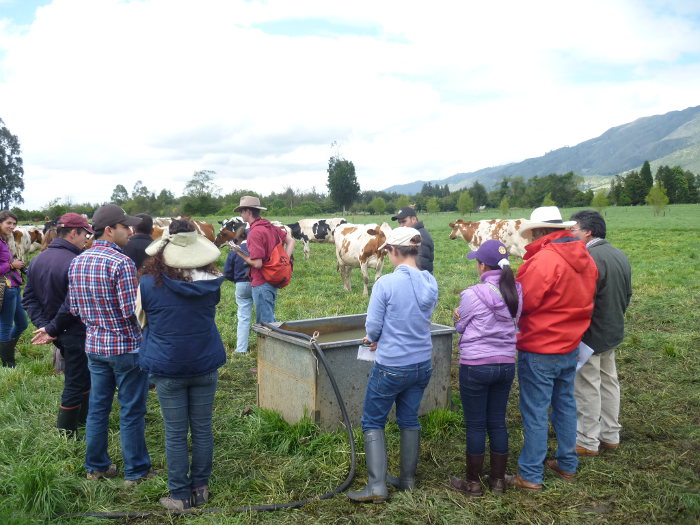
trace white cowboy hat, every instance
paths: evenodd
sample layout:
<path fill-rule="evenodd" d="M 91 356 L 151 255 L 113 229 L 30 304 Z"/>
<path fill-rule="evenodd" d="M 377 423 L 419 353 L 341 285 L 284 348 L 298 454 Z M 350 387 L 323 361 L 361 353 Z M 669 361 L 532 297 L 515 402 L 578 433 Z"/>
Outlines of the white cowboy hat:
<path fill-rule="evenodd" d="M 520 227 L 520 231 L 522 232 L 537 228 L 566 228 L 575 225 L 577 221 L 563 221 L 561 215 L 560 210 L 555 206 L 537 207 L 531 214 L 530 220 Z"/>
<path fill-rule="evenodd" d="M 146 254 L 152 256 L 159 252 L 163 248 L 163 257 L 165 264 L 174 268 L 188 269 L 199 268 L 207 265 L 217 260 L 220 254 L 219 250 L 213 243 L 203 236 L 194 231 L 192 232 L 183 232 L 172 235 L 165 231 L 162 237 L 152 242 L 146 249 Z"/>

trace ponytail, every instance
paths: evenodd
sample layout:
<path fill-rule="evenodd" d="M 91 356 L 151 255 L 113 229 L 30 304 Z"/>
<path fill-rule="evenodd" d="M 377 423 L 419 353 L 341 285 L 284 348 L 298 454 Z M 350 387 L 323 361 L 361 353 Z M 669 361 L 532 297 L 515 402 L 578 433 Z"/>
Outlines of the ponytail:
<path fill-rule="evenodd" d="M 518 311 L 519 301 L 514 275 L 510 266 L 505 264 L 502 269 L 499 284 L 499 289 L 511 315 L 514 319 L 516 316 Z"/>

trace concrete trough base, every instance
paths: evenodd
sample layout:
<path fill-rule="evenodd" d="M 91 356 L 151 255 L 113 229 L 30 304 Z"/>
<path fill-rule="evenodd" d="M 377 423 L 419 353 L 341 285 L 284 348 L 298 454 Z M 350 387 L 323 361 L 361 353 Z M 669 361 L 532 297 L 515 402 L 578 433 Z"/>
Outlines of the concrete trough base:
<path fill-rule="evenodd" d="M 328 430 L 338 429 L 343 423 L 341 411 L 326 371 L 310 345 L 304 340 L 272 331 L 256 324 L 253 328 L 258 335 L 257 374 L 258 385 L 257 398 L 258 406 L 279 412 L 288 423 L 294 424 L 306 414 L 322 428 Z M 365 314 L 274 323 L 281 328 L 311 335 L 316 331 L 320 332 L 319 344 L 329 362 L 349 414 L 353 426 L 359 426 L 367 382 L 372 362 L 357 360 L 357 351 L 364 335 Z M 431 333 L 433 344 L 433 373 L 419 409 L 419 416 L 438 408 L 448 408 L 450 403 L 450 371 L 453 327 L 431 324 Z M 390 418 L 395 417 L 393 409 Z"/>

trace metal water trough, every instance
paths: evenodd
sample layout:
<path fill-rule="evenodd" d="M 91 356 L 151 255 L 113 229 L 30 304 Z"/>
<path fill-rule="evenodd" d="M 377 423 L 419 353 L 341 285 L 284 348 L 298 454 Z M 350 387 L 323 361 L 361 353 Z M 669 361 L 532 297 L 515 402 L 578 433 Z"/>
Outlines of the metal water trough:
<path fill-rule="evenodd" d="M 328 376 L 307 341 L 284 334 L 278 333 L 256 324 L 253 328 L 258 335 L 257 376 L 258 383 L 257 400 L 260 407 L 277 411 L 290 424 L 296 423 L 306 414 L 321 427 L 328 430 L 338 429 L 342 424 L 342 416 Z M 346 405 L 352 424 L 359 426 L 367 382 L 372 362 L 357 360 L 357 351 L 364 335 L 365 314 L 273 323 L 283 329 L 312 335 L 316 332 L 320 332 L 319 343 L 330 365 Z M 430 328 L 433 345 L 433 373 L 419 409 L 419 416 L 438 408 L 448 408 L 450 401 L 450 371 L 453 327 L 433 323 Z"/>

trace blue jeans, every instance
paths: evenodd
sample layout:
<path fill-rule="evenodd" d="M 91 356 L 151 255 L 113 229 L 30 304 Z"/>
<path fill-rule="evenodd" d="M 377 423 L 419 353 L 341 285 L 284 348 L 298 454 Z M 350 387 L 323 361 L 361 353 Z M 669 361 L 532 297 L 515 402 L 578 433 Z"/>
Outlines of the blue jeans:
<path fill-rule="evenodd" d="M 21 302 L 21 288 L 12 286 L 5 289 L 4 298 L 0 312 L 0 341 L 5 342 L 19 337 L 28 326 L 28 322 L 26 314 Z"/>
<path fill-rule="evenodd" d="M 520 404 L 524 433 L 524 443 L 519 459 L 519 472 L 522 478 L 533 483 L 542 483 L 543 475 L 543 464 L 546 458 L 548 441 L 548 410 L 551 405 L 551 421 L 557 437 L 558 447 L 555 454 L 559 467 L 568 473 L 575 473 L 578 465 L 578 458 L 575 450 L 577 433 L 577 417 L 574 393 L 574 382 L 578 349 L 566 354 L 540 354 L 518 351 L 518 375 L 520 387 Z"/>
<path fill-rule="evenodd" d="M 396 403 L 396 413 L 397 423 L 400 429 L 420 429 L 420 424 L 418 420 L 418 411 L 424 391 L 428 384 L 432 373 L 432 360 L 422 362 L 407 366 L 395 367 L 386 366 L 375 363 L 371 369 L 367 384 L 361 421 L 363 432 L 375 429 L 384 429 L 393 404 Z"/>
<path fill-rule="evenodd" d="M 85 466 L 87 471 L 106 471 L 111 462 L 107 447 L 109 426 L 109 417 L 112 407 L 115 388 L 118 389 L 118 400 L 120 407 L 120 434 L 122 453 L 124 464 L 124 479 L 129 480 L 137 479 L 149 472 L 151 464 L 145 440 L 145 424 L 146 402 L 148 391 L 148 375 L 139 368 L 137 352 L 112 356 L 104 356 L 88 353 L 88 365 L 91 377 L 90 405 L 85 432 L 86 454 Z"/>
<path fill-rule="evenodd" d="M 509 393 L 514 379 L 515 371 L 515 364 L 460 365 L 459 377 L 460 393 L 464 414 L 466 433 L 467 453 L 474 455 L 483 455 L 485 451 L 485 441 L 487 429 L 489 434 L 491 452 L 501 454 L 508 453 L 508 436 L 505 417 Z"/>
<path fill-rule="evenodd" d="M 267 322 L 271 323 L 275 321 L 275 304 L 277 297 L 277 288 L 267 282 L 260 285 L 252 287 L 252 295 L 256 310 L 256 323 Z"/>
<path fill-rule="evenodd" d="M 237 340 L 235 353 L 243 353 L 248 352 L 250 324 L 252 314 L 253 300 L 251 283 L 249 281 L 235 282 L 235 296 L 237 307 Z"/>
<path fill-rule="evenodd" d="M 201 376 L 182 378 L 175 378 L 152 375 L 151 380 L 156 385 L 165 427 L 168 476 L 168 485 L 171 497 L 177 499 L 185 499 L 190 498 L 192 490 L 208 484 L 212 469 L 213 453 L 212 412 L 218 377 L 218 370 Z M 191 434 L 192 448 L 192 458 L 190 463 L 188 449 L 188 428 Z"/>

